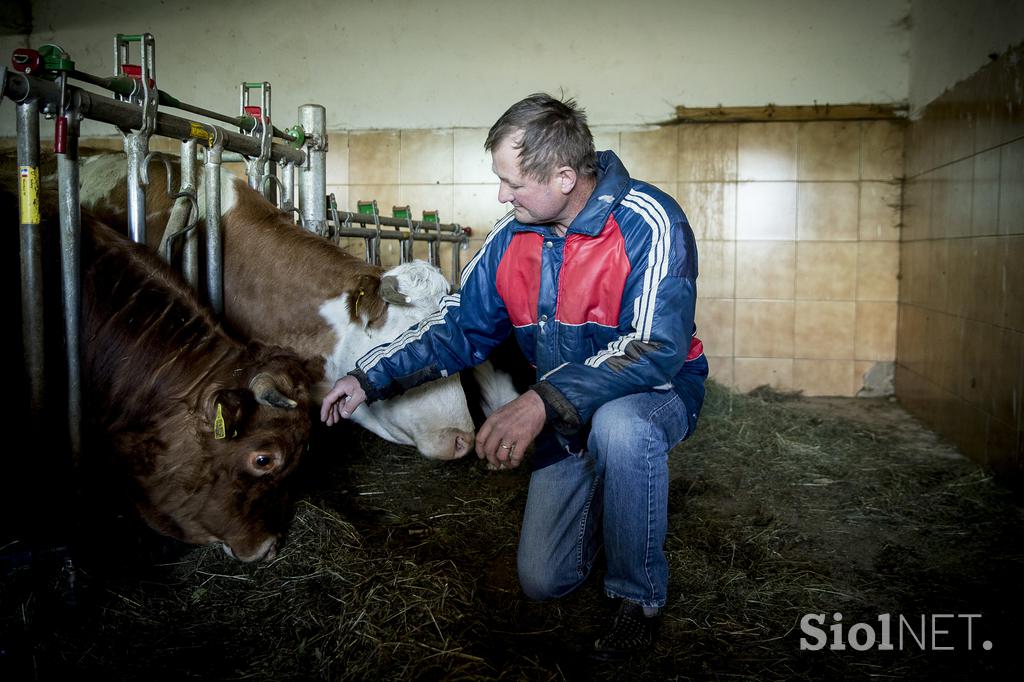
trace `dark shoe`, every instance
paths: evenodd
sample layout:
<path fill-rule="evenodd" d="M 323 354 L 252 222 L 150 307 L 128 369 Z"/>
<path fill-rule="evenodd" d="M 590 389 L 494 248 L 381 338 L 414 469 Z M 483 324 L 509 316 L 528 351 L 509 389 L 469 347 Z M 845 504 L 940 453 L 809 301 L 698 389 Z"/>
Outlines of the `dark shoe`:
<path fill-rule="evenodd" d="M 661 619 L 660 615 L 648 617 L 644 615 L 643 607 L 636 603 L 626 600 L 621 600 L 620 606 L 609 631 L 594 642 L 594 649 L 591 655 L 595 659 L 607 661 L 623 660 L 647 649 L 652 645 L 657 634 Z"/>

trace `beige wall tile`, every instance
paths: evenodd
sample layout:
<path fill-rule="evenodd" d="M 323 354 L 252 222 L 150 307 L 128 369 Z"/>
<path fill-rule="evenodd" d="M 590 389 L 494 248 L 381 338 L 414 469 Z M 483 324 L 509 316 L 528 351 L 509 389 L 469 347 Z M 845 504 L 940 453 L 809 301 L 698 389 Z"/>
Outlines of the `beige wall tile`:
<path fill-rule="evenodd" d="M 743 392 L 748 392 L 761 386 L 770 386 L 775 389 L 785 391 L 792 390 L 793 384 L 793 359 L 748 358 L 738 357 L 734 361 L 734 385 L 737 390 Z"/>
<path fill-rule="evenodd" d="M 899 278 L 899 242 L 862 242 L 857 245 L 857 284 L 856 299 L 860 301 L 896 301 L 898 297 Z"/>
<path fill-rule="evenodd" d="M 376 200 L 380 215 L 391 215 L 392 206 L 400 204 L 400 189 L 398 185 L 387 184 L 389 185 L 350 185 L 348 196 L 348 210 L 352 212 L 358 212 L 358 202 Z"/>
<path fill-rule="evenodd" d="M 454 183 L 480 184 L 498 182 L 491 169 L 491 154 L 485 151 L 483 146 L 488 132 L 488 128 L 456 128 L 453 132 L 454 151 L 453 164 Z"/>
<path fill-rule="evenodd" d="M 925 287 L 922 301 L 923 305 L 933 310 L 943 311 L 947 309 L 947 295 L 950 283 L 947 275 L 948 247 L 950 240 L 942 239 L 928 241 L 928 260 L 926 265 L 927 271 L 925 275 Z"/>
<path fill-rule="evenodd" d="M 736 210 L 736 183 L 689 183 L 679 182 L 675 195 L 686 215 L 697 239 L 730 240 L 735 238 Z"/>
<path fill-rule="evenodd" d="M 400 177 L 403 184 L 451 183 L 453 178 L 454 148 L 454 133 L 450 130 L 402 130 L 401 135 L 401 156 Z"/>
<path fill-rule="evenodd" d="M 944 311 L 956 316 L 963 316 L 967 314 L 971 304 L 973 273 L 974 248 L 971 239 L 954 239 L 947 242 L 946 270 L 949 283 L 945 303 Z"/>
<path fill-rule="evenodd" d="M 898 362 L 917 374 L 922 374 L 924 370 L 924 355 L 926 344 L 927 312 L 918 306 L 899 304 L 899 314 L 897 344 L 897 354 Z"/>
<path fill-rule="evenodd" d="M 1005 268 L 1007 263 L 1005 252 L 1008 242 L 1005 238 L 995 237 L 985 237 L 970 240 L 972 251 L 972 279 L 968 284 L 970 291 L 969 305 L 963 316 L 991 324 L 1003 324 L 1003 301 L 1005 289 Z"/>
<path fill-rule="evenodd" d="M 901 205 L 901 187 L 898 183 L 865 181 L 860 183 L 859 206 L 859 227 L 858 234 L 860 240 L 898 241 L 900 237 Z"/>
<path fill-rule="evenodd" d="M 903 176 L 904 123 L 892 121 L 863 121 L 862 126 L 861 155 L 861 179 L 889 181 Z"/>
<path fill-rule="evenodd" d="M 896 356 L 897 302 L 857 302 L 856 310 L 855 358 L 859 360 L 886 361 L 894 361 Z"/>
<path fill-rule="evenodd" d="M 908 180 L 904 188 L 903 197 L 901 239 L 905 241 L 910 241 L 929 238 L 930 233 L 932 184 L 930 175 L 926 175 Z"/>
<path fill-rule="evenodd" d="M 737 180 L 737 162 L 738 124 L 683 124 L 678 127 L 678 148 L 679 152 L 678 167 L 678 181 L 723 182 Z"/>
<path fill-rule="evenodd" d="M 699 241 L 697 245 L 699 264 L 699 274 L 697 284 L 698 296 L 712 298 L 733 298 L 735 290 L 736 241 Z"/>
<path fill-rule="evenodd" d="M 737 185 L 737 240 L 794 240 L 796 235 L 797 182 L 744 182 Z"/>
<path fill-rule="evenodd" d="M 856 303 L 852 302 L 824 301 L 797 301 L 795 305 L 794 324 L 794 356 L 799 358 L 814 359 L 854 359 Z"/>
<path fill-rule="evenodd" d="M 857 183 L 847 182 L 808 182 L 798 184 L 798 195 L 797 232 L 799 240 L 818 241 L 857 241 L 859 231 L 858 224 L 859 190 Z"/>
<path fill-rule="evenodd" d="M 797 242 L 796 282 L 796 298 L 806 300 L 851 300 L 855 299 L 858 276 L 858 244 L 854 242 Z"/>
<path fill-rule="evenodd" d="M 326 154 L 326 184 L 331 185 L 346 185 L 349 181 L 349 136 L 347 132 L 328 133 L 328 148 Z"/>
<path fill-rule="evenodd" d="M 709 367 L 709 377 L 719 384 L 730 388 L 734 386 L 734 361 L 732 356 L 723 357 L 707 356 Z"/>
<path fill-rule="evenodd" d="M 453 201 L 453 221 L 461 225 L 472 226 L 474 236 L 485 237 L 489 232 L 495 222 L 510 210 L 510 206 L 506 204 L 499 204 L 497 200 L 498 185 L 494 184 L 460 184 L 454 186 Z"/>
<path fill-rule="evenodd" d="M 816 121 L 798 124 L 798 179 L 814 181 L 841 180 L 858 181 L 860 174 L 860 157 L 861 147 L 860 122 L 834 121 Z"/>
<path fill-rule="evenodd" d="M 609 150 L 618 155 L 620 148 L 620 133 L 616 130 L 604 130 L 598 127 L 591 128 L 593 135 L 595 150 L 600 151 Z"/>
<path fill-rule="evenodd" d="M 449 184 L 446 185 L 401 185 L 400 190 L 400 204 L 410 206 L 412 217 L 416 219 L 421 219 L 424 210 L 437 210 L 442 223 L 459 222 L 454 220 L 454 187 Z M 488 230 L 490 225 L 467 225 L 463 227 L 472 227 L 475 233 L 478 229 Z"/>
<path fill-rule="evenodd" d="M 951 238 L 970 236 L 972 229 L 972 188 L 974 165 L 974 158 L 968 158 L 954 163 L 948 168 L 947 185 L 944 195 L 946 208 L 943 212 L 948 221 L 945 232 L 946 236 Z"/>
<path fill-rule="evenodd" d="M 738 125 L 738 154 L 737 167 L 738 179 L 742 181 L 781 181 L 797 179 L 797 123 L 744 123 Z"/>
<path fill-rule="evenodd" d="M 802 391 L 807 396 L 834 396 L 853 397 L 859 387 L 855 383 L 855 369 L 853 360 L 825 360 L 795 359 L 793 363 L 793 389 Z"/>
<path fill-rule="evenodd" d="M 349 187 L 346 185 L 334 185 L 328 184 L 326 188 L 327 195 L 334 194 L 338 209 L 347 211 L 352 209 L 349 208 Z"/>
<path fill-rule="evenodd" d="M 793 357 L 794 339 L 794 304 L 790 301 L 757 301 L 737 300 L 735 313 L 736 317 L 734 342 L 737 356 L 771 358 L 789 358 Z"/>
<path fill-rule="evenodd" d="M 702 298 L 697 301 L 696 315 L 697 335 L 703 341 L 705 354 L 723 357 L 732 357 L 733 352 L 735 301 L 731 299 L 714 299 Z"/>
<path fill-rule="evenodd" d="M 999 218 L 998 233 L 1004 235 L 1024 233 L 1024 174 L 1024 139 L 1020 139 L 1011 144 L 1004 146 L 1001 151 Z"/>
<path fill-rule="evenodd" d="M 620 157 L 631 177 L 657 185 L 677 182 L 677 171 L 676 167 L 678 159 L 677 126 L 665 126 L 652 130 L 633 132 L 621 132 L 620 137 Z"/>
<path fill-rule="evenodd" d="M 747 299 L 790 299 L 794 297 L 796 253 L 795 243 L 791 241 L 743 241 L 736 244 L 736 297 Z"/>
<path fill-rule="evenodd" d="M 1024 332 L 1024 236 L 1020 235 L 1005 237 L 1005 255 L 1004 259 L 1005 289 L 1002 297 L 1004 306 L 1003 325 L 1010 329 Z M 1022 393 L 1022 402 L 1024 402 L 1024 393 Z"/>
<path fill-rule="evenodd" d="M 977 155 L 973 157 L 973 177 L 970 220 L 971 224 L 970 235 L 975 236 L 986 236 L 998 234 L 998 226 L 1000 157 L 1000 149 L 996 148 Z"/>
<path fill-rule="evenodd" d="M 925 360 L 924 373 L 925 377 L 937 384 L 944 390 L 952 393 L 958 384 L 959 364 L 962 360 L 965 342 L 964 331 L 964 319 L 940 312 L 929 313 L 926 330 L 927 343 L 924 353 Z"/>
<path fill-rule="evenodd" d="M 371 185 L 398 184 L 399 180 L 400 137 L 398 130 L 349 133 L 349 183 L 355 185 Z"/>

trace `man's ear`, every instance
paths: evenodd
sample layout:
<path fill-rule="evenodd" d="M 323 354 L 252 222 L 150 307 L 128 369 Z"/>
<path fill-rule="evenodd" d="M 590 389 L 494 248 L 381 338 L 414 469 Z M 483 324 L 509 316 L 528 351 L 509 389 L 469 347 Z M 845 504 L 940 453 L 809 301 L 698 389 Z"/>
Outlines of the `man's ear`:
<path fill-rule="evenodd" d="M 577 174 L 575 170 L 568 166 L 564 166 L 559 168 L 556 172 L 560 190 L 564 195 L 568 195 L 572 191 L 576 184 L 577 180 Z"/>

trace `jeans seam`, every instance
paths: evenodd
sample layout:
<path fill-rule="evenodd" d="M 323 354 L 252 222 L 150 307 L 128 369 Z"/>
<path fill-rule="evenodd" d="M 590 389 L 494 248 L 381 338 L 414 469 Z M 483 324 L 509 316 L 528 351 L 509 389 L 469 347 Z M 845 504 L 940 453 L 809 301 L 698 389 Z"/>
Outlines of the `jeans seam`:
<path fill-rule="evenodd" d="M 656 600 L 655 587 L 653 579 L 650 574 L 650 563 L 653 540 L 652 536 L 653 532 L 652 524 L 654 496 L 652 488 L 653 482 L 653 466 L 650 455 L 650 446 L 653 440 L 654 421 L 658 413 L 672 403 L 672 398 L 658 406 L 649 413 L 647 421 L 648 427 L 647 439 L 644 450 L 648 454 L 644 457 L 647 468 L 647 481 L 648 485 L 647 498 L 647 527 L 644 564 L 644 572 L 648 583 L 651 600 Z M 679 399 L 677 394 L 673 399 Z"/>
<path fill-rule="evenodd" d="M 589 519 L 591 506 L 598 484 L 596 477 L 592 484 L 582 511 L 580 524 L 576 543 L 577 555 L 577 563 L 576 568 L 578 577 L 582 579 L 587 575 L 583 570 L 584 539 L 585 539 L 587 523 Z"/>

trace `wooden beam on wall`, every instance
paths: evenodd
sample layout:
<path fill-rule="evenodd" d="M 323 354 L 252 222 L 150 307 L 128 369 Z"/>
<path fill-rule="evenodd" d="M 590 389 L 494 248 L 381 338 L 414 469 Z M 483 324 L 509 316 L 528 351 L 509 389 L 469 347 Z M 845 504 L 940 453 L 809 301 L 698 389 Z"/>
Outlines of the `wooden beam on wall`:
<path fill-rule="evenodd" d="M 887 120 L 907 118 L 908 109 L 906 105 L 885 104 L 844 104 L 838 105 L 826 104 L 783 106 L 769 104 L 764 106 L 740 107 L 714 107 L 704 108 L 680 106 L 676 108 L 676 121 L 680 123 L 715 123 L 787 121 Z"/>

